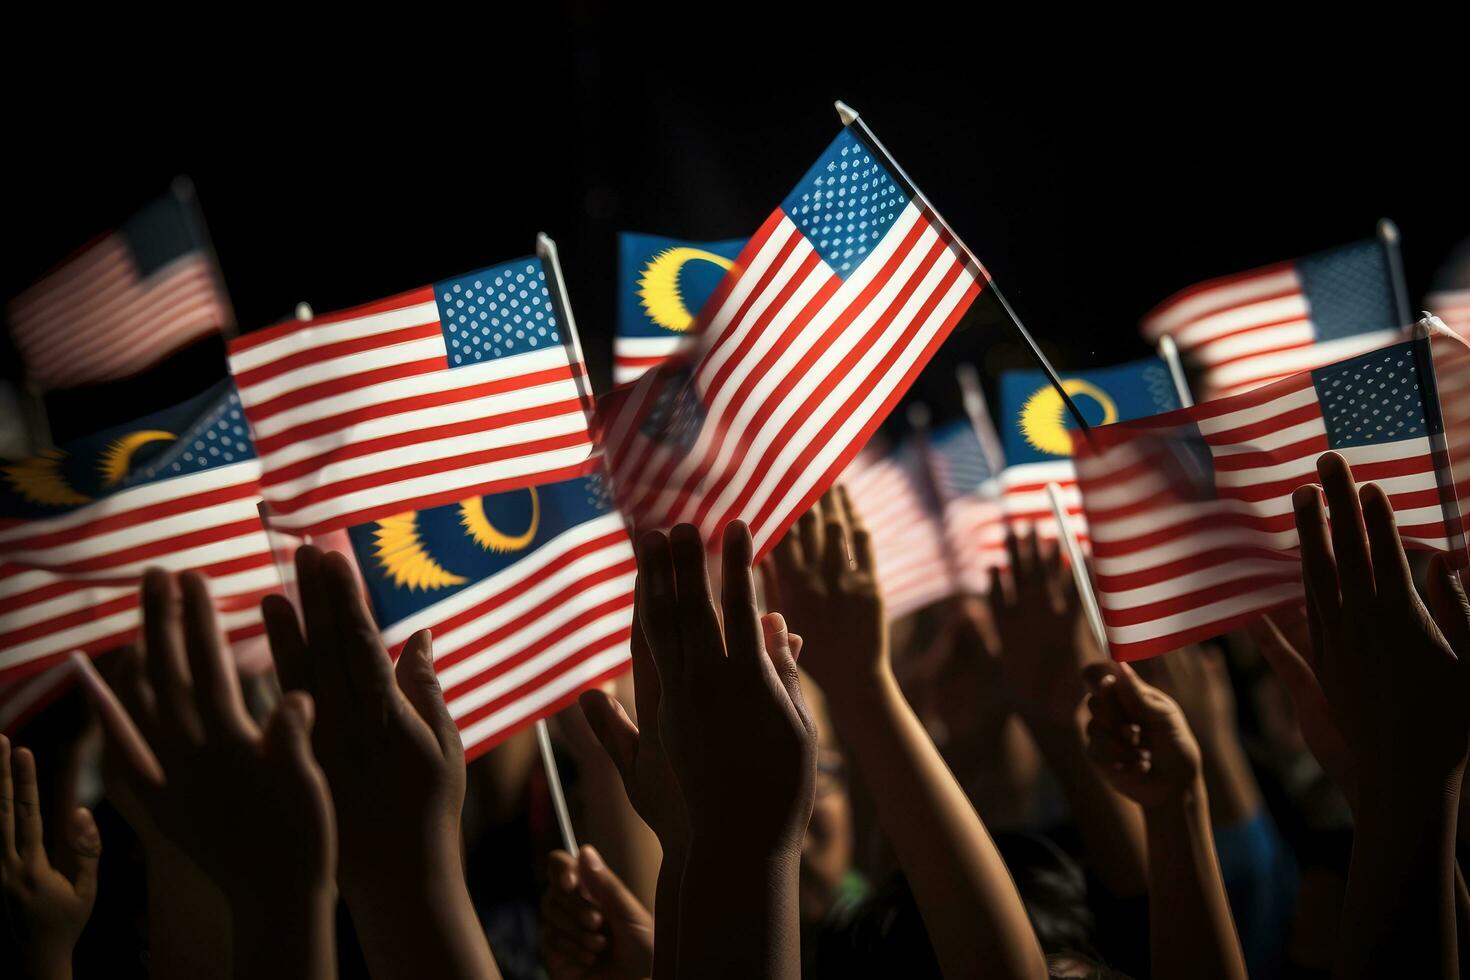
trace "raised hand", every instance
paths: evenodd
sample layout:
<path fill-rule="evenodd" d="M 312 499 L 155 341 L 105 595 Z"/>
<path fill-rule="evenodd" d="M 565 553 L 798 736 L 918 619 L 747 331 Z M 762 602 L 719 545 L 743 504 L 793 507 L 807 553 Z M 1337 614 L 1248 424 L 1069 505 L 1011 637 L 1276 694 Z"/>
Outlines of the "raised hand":
<path fill-rule="evenodd" d="M 1092 715 L 1087 727 L 1089 757 L 1115 789 L 1147 809 L 1183 801 L 1201 786 L 1201 750 L 1179 706 L 1163 692 L 1143 682 L 1128 664 L 1091 664 L 1084 673 L 1091 691 L 1087 703 Z"/>
<path fill-rule="evenodd" d="M 80 807 L 72 813 L 69 825 L 54 835 L 58 861 L 52 862 L 44 846 L 41 808 L 34 755 L 23 747 L 12 752 L 9 740 L 0 734 L 0 894 L 14 949 L 18 951 L 21 967 L 27 975 L 42 978 L 71 976 L 71 954 L 90 916 L 96 896 L 101 843 L 96 824 L 89 810 Z M 59 866 L 70 867 L 67 874 Z"/>
<path fill-rule="evenodd" d="M 310 750 L 314 703 L 306 694 L 287 694 L 262 731 L 245 708 L 229 656 L 218 630 L 204 579 L 188 572 L 177 580 L 159 568 L 147 571 L 143 585 L 144 650 L 121 653 L 117 682 L 127 689 L 126 702 L 138 706 L 131 715 L 88 660 L 78 655 L 78 666 L 128 790 L 150 815 L 159 832 L 217 884 L 231 907 L 237 973 L 328 976 L 335 968 L 331 941 L 332 877 L 336 862 L 336 834 L 327 783 Z"/>
<path fill-rule="evenodd" d="M 635 980 L 653 975 L 654 918 L 605 863 L 595 849 L 584 844 L 577 858 L 562 850 L 553 851 L 548 862 L 548 881 L 541 907 L 542 943 L 551 980 Z"/>
<path fill-rule="evenodd" d="M 304 635 L 289 601 L 277 595 L 261 604 L 276 668 L 286 691 L 309 691 L 321 712 L 313 743 L 335 800 L 343 858 L 338 880 L 358 928 L 368 962 L 376 975 L 487 976 L 497 971 L 465 888 L 460 853 L 460 820 L 465 790 L 464 754 L 456 726 L 447 709 L 434 670 L 430 633 L 422 631 L 411 636 L 395 666 L 382 642 L 351 566 L 343 556 L 307 546 L 297 550 L 296 565 L 305 625 Z"/>

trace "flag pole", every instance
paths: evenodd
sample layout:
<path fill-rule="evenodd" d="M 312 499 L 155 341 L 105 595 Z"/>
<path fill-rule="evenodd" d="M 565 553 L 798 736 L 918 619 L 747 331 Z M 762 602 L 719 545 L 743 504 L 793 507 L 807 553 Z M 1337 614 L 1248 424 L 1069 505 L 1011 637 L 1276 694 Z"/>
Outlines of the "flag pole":
<path fill-rule="evenodd" d="M 295 305 L 293 317 L 298 321 L 303 322 L 311 321 L 314 317 L 314 310 L 310 303 L 304 300 L 299 302 Z"/>
<path fill-rule="evenodd" d="M 1381 218 L 1377 224 L 1377 236 L 1385 251 L 1394 297 L 1395 307 L 1399 320 L 1399 327 L 1406 327 L 1413 323 L 1400 248 L 1401 237 L 1396 224 L 1390 218 Z"/>
<path fill-rule="evenodd" d="M 977 369 L 970 363 L 961 363 L 956 368 L 956 378 L 960 388 L 964 409 L 993 473 L 998 474 L 1004 467 L 1004 452 L 997 437 L 995 427 L 987 408 Z"/>
<path fill-rule="evenodd" d="M 536 242 L 536 253 L 550 273 L 553 287 L 553 301 L 565 327 L 568 340 L 577 363 L 574 369 L 574 374 L 579 393 L 584 403 L 590 420 L 595 403 L 591 390 L 584 356 L 559 258 L 559 251 L 553 239 L 544 232 L 538 232 Z"/>
<path fill-rule="evenodd" d="M 1100 650 L 1106 654 L 1109 650 L 1105 627 L 1079 544 L 1058 484 L 1052 482 L 1047 484 L 1047 492 L 1058 527 L 1058 537 L 1066 551 L 1084 613 Z"/>
<path fill-rule="evenodd" d="M 569 811 L 554 754 L 547 723 L 544 718 L 536 721 L 534 726 L 539 750 L 546 776 L 560 833 L 565 850 L 574 857 L 578 852 L 578 847 L 573 830 Z"/>
<path fill-rule="evenodd" d="M 1168 367 L 1180 405 L 1185 408 L 1191 407 L 1195 404 L 1176 344 L 1172 337 L 1166 334 L 1158 341 L 1158 353 Z"/>
<path fill-rule="evenodd" d="M 985 279 L 1000 305 L 1028 346 L 1032 355 L 1060 396 L 1080 431 L 1090 439 L 1090 427 L 1078 407 L 1064 387 L 1055 369 L 1005 297 L 1000 288 L 973 252 L 953 230 L 888 151 L 855 109 L 838 99 L 834 105 L 842 124 L 851 129 L 856 129 L 863 142 L 879 157 L 884 166 L 897 176 L 961 251 L 971 264 Z"/>
<path fill-rule="evenodd" d="M 171 183 L 169 192 L 183 207 L 195 233 L 199 238 L 208 260 L 210 278 L 217 290 L 228 313 L 229 322 L 220 326 L 220 331 L 228 340 L 238 336 L 239 328 L 233 305 L 213 241 L 205 221 L 195 185 L 190 177 L 180 174 Z"/>

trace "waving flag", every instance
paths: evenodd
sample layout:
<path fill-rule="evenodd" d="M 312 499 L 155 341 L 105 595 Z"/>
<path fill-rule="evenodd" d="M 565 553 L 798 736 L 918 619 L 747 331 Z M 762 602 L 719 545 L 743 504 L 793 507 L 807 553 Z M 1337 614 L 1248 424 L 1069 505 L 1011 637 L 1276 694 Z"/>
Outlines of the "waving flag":
<path fill-rule="evenodd" d="M 1047 483 L 1058 483 L 1070 516 L 1077 517 L 1082 510 L 1072 458 L 1074 425 L 1059 395 L 1040 371 L 1010 371 L 1001 376 L 1001 437 L 1007 464 L 1000 477 L 1006 515 L 1020 533 L 1028 533 L 1033 524 L 1042 540 L 1056 541 L 1058 530 L 1046 489 Z M 1114 367 L 1062 375 L 1063 385 L 1092 427 L 1143 417 L 1180 407 L 1167 366 L 1154 357 Z M 1080 540 L 1086 541 L 1088 530 L 1084 519 L 1073 521 Z"/>
<path fill-rule="evenodd" d="M 1180 292 L 1156 308 L 1143 321 L 1143 335 L 1153 344 L 1163 335 L 1172 335 L 1185 361 L 1200 374 L 1205 399 L 1242 392 L 1303 370 L 1315 368 L 1376 348 L 1395 340 L 1402 325 L 1396 308 L 1389 254 L 1381 241 L 1366 240 L 1296 260 L 1202 283 Z"/>
<path fill-rule="evenodd" d="M 236 643 L 263 632 L 257 600 L 278 588 L 278 577 L 257 509 L 260 470 L 237 397 L 227 380 L 187 402 L 19 462 L 0 465 L 0 678 L 9 679 L 43 670 L 76 649 L 94 653 L 133 641 L 139 624 L 138 589 L 144 568 L 155 564 L 175 571 L 194 569 L 206 575 L 221 614 L 222 627 Z"/>
<path fill-rule="evenodd" d="M 1321 453 L 1334 449 L 1346 458 L 1359 481 L 1376 481 L 1389 495 L 1405 544 L 1463 555 L 1465 545 L 1450 477 L 1429 339 L 1401 342 L 1244 393 L 1151 418 L 1094 429 L 1091 447 L 1079 437 L 1076 464 L 1092 540 L 1092 573 L 1114 659 L 1129 660 L 1150 657 L 1241 626 L 1274 607 L 1302 601 L 1300 553 L 1291 500 L 1294 489 L 1318 480 L 1314 464 Z M 1434 335 L 1434 343 L 1457 345 L 1462 358 L 1468 347 L 1444 330 Z"/>
<path fill-rule="evenodd" d="M 848 127 L 837 137 L 747 244 L 700 314 L 692 349 L 599 401 L 600 424 L 619 507 L 640 529 L 692 522 L 712 541 L 731 518 L 747 520 L 760 556 L 848 465 L 984 286 L 987 274 L 884 155 Z"/>
<path fill-rule="evenodd" d="M 28 379 L 43 391 L 117 379 L 140 372 L 191 341 L 234 325 L 233 317 L 205 228 L 187 188 L 178 187 L 143 209 L 116 230 L 90 243 L 9 304 L 8 317 L 12 338 L 24 362 Z"/>
<path fill-rule="evenodd" d="M 919 446 L 910 439 L 894 450 L 880 437 L 863 449 L 840 477 L 871 535 L 878 580 L 881 584 L 887 615 L 896 620 L 956 593 L 957 585 L 947 552 L 942 524 L 927 486 Z"/>
<path fill-rule="evenodd" d="M 1470 337 L 1470 288 L 1443 290 L 1429 294 L 1425 300 L 1431 311 L 1437 315 L 1447 327 L 1463 337 Z"/>
<path fill-rule="evenodd" d="M 437 671 L 449 710 L 459 726 L 467 755 L 476 756 L 523 726 L 567 706 L 582 692 L 628 667 L 635 559 L 622 518 L 611 508 L 602 474 L 594 474 L 465 500 L 452 505 L 405 513 L 351 528 L 348 533 L 384 639 L 396 657 L 406 640 L 419 629 L 432 628 Z"/>
<path fill-rule="evenodd" d="M 592 464 L 584 370 L 538 258 L 525 258 L 434 284 L 344 312 L 302 321 L 293 320 L 241 337 L 230 345 L 230 362 L 261 458 L 263 491 L 274 525 L 297 534 L 314 534 L 475 496 L 584 474 Z"/>
<path fill-rule="evenodd" d="M 971 421 L 967 419 L 949 423 L 934 430 L 928 441 L 929 460 L 942 505 L 946 538 L 960 586 L 965 591 L 981 595 L 988 591 L 990 570 L 1007 566 L 1006 525 L 1000 484 L 1001 460 L 991 460 Z"/>
<path fill-rule="evenodd" d="M 625 232 L 619 234 L 619 299 L 617 333 L 614 342 L 613 380 L 617 384 L 628 383 L 673 354 L 690 336 L 698 314 L 746 244 L 743 239 L 709 242 L 690 242 L 659 236 Z"/>

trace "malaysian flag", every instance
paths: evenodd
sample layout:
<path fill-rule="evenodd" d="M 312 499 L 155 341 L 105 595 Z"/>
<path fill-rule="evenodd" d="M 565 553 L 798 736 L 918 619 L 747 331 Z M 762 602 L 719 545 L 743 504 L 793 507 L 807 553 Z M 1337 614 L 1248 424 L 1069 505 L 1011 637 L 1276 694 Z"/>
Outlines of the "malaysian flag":
<path fill-rule="evenodd" d="M 619 305 L 614 350 L 613 383 L 629 383 L 673 354 L 689 338 L 699 313 L 746 243 L 743 239 L 708 242 L 688 242 L 661 236 L 624 232 L 619 234 Z"/>
<path fill-rule="evenodd" d="M 180 405 L 77 440 L 29 459 L 0 466 L 0 676 L 7 680 L 44 670 L 78 649 L 94 654 L 132 641 L 139 625 L 138 590 L 144 568 L 156 565 L 175 571 L 195 569 L 207 577 L 229 639 L 240 642 L 263 633 L 257 601 L 280 585 L 258 509 L 260 472 L 238 399 L 229 382 L 224 381 Z"/>
<path fill-rule="evenodd" d="M 877 577 L 883 592 L 884 606 L 890 619 L 896 620 L 957 593 L 955 576 L 946 548 L 943 528 L 932 501 L 919 444 L 911 439 L 892 449 L 880 435 L 859 453 L 840 477 L 871 535 Z"/>
<path fill-rule="evenodd" d="M 1185 362 L 1198 373 L 1202 401 L 1237 393 L 1379 347 L 1394 340 L 1403 325 L 1397 310 L 1393 280 L 1393 256 L 1380 240 L 1366 240 L 1302 258 L 1202 283 L 1177 293 L 1145 317 L 1142 334 L 1153 344 L 1166 334 L 1173 337 Z"/>
<path fill-rule="evenodd" d="M 1377 482 L 1388 494 L 1406 545 L 1464 554 L 1457 507 L 1452 494 L 1429 338 L 1401 342 L 1241 394 L 1151 418 L 1094 429 L 1092 446 L 1080 439 L 1076 463 L 1092 539 L 1092 575 L 1114 659 L 1131 660 L 1157 655 L 1238 627 L 1278 606 L 1302 602 L 1300 554 L 1291 498 L 1297 487 L 1317 482 L 1316 459 L 1328 449 L 1342 454 L 1360 482 Z M 1432 339 L 1470 350 L 1445 330 Z"/>
<path fill-rule="evenodd" d="M 584 476 L 466 500 L 452 505 L 402 514 L 351 528 L 348 532 L 382 636 L 395 658 L 414 631 L 431 628 L 437 672 L 449 710 L 459 726 L 467 756 L 478 755 L 523 726 L 567 706 L 582 692 L 627 668 L 636 562 L 623 521 L 613 508 L 600 470 Z"/>
<path fill-rule="evenodd" d="M 743 249 L 699 316 L 693 348 L 599 401 L 601 429 L 620 509 L 641 529 L 691 522 L 711 541 L 729 520 L 742 517 L 751 527 L 757 555 L 762 555 L 845 469 L 985 285 L 986 273 L 892 162 L 853 125 L 843 130 Z"/>
<path fill-rule="evenodd" d="M 340 313 L 284 323 L 241 337 L 230 344 L 230 362 L 261 459 L 263 492 L 274 525 L 296 534 L 314 534 L 466 498 L 584 474 L 593 465 L 584 370 L 574 333 L 560 308 L 560 291 L 537 258 L 525 258 L 437 283 Z"/>
<path fill-rule="evenodd" d="M 132 217 L 118 229 L 93 241 L 12 301 L 8 309 L 9 330 L 25 365 L 27 379 L 40 391 L 72 387 L 122 378 L 140 372 L 195 339 L 233 326 L 233 317 L 205 229 L 187 185 L 179 186 Z"/>
<path fill-rule="evenodd" d="M 940 425 L 928 438 L 928 456 L 934 483 L 942 504 L 945 535 L 960 587 L 967 592 L 981 595 L 989 591 L 990 570 L 1007 566 L 1006 523 L 1001 494 L 1001 460 L 991 458 L 970 419 Z"/>
<path fill-rule="evenodd" d="M 1059 531 L 1045 487 L 1057 482 L 1080 542 L 1086 543 L 1088 533 L 1072 459 L 1074 422 L 1057 392 L 1041 371 L 1009 371 L 1001 375 L 1001 436 L 1006 466 L 1000 475 L 1005 513 L 1018 534 L 1028 534 L 1033 526 L 1041 540 L 1056 541 Z M 1062 384 L 1091 427 L 1148 416 L 1180 407 L 1167 365 L 1154 357 L 1113 367 L 1063 374 Z"/>

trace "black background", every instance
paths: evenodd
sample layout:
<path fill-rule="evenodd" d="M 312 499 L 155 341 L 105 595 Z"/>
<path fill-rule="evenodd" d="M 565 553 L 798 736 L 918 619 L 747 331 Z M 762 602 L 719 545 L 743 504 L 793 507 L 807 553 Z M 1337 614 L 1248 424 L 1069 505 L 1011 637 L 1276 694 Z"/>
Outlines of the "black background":
<path fill-rule="evenodd" d="M 709 240 L 750 235 L 838 130 L 833 98 L 853 104 L 999 282 L 1014 306 L 1062 369 L 1106 365 L 1146 354 L 1135 325 L 1148 308 L 1190 283 L 1371 235 L 1380 216 L 1399 223 L 1409 288 L 1416 305 L 1455 243 L 1470 233 L 1470 173 L 1454 143 L 1467 118 L 1464 71 L 1371 60 L 1277 70 L 1300 52 L 1285 41 L 1238 48 L 1224 68 L 1113 50 L 1085 62 L 1046 48 L 1026 53 L 964 35 L 896 45 L 884 33 L 921 28 L 881 20 L 857 42 L 775 25 L 760 39 L 723 50 L 650 36 L 636 21 L 651 13 L 587 4 L 523 26 L 465 24 L 400 39 L 425 57 L 366 51 L 340 67 L 310 56 L 308 40 L 255 49 L 241 68 L 181 77 L 176 65 L 136 58 L 97 69 L 100 87 L 32 84 L 18 106 L 17 146 L 8 187 L 4 295 L 13 295 L 77 245 L 113 226 L 181 173 L 193 178 L 243 330 L 282 320 L 301 299 L 325 313 L 530 252 L 539 229 L 557 238 L 594 383 L 607 388 L 615 301 L 615 233 L 622 228 Z M 57 435 L 110 425 L 203 388 L 222 371 L 219 346 L 207 343 L 137 380 L 50 398 Z M 991 383 L 999 369 L 1030 365 L 1014 334 L 984 296 L 917 387 L 944 414 L 956 408 L 952 363 L 972 359 Z M 495 58 L 455 55 L 479 31 Z M 8 346 L 4 374 L 20 373 Z M 190 49 L 195 67 L 212 55 Z"/>

